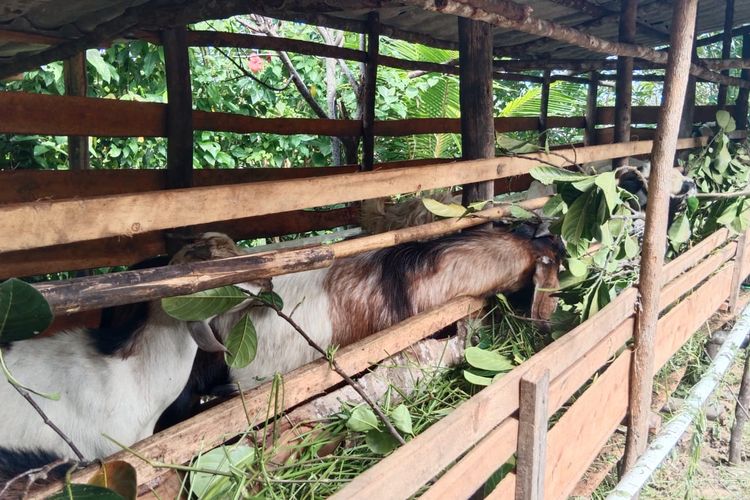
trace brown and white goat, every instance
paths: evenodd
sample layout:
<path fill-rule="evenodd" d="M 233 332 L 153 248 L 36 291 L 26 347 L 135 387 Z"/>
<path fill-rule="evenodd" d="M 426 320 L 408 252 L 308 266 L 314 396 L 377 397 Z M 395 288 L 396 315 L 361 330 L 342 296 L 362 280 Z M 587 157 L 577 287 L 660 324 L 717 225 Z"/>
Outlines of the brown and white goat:
<path fill-rule="evenodd" d="M 189 377 L 198 346 L 211 350 L 224 350 L 211 332 L 199 323 L 193 324 L 173 319 L 162 310 L 160 300 L 104 310 L 101 328 L 95 330 L 80 328 L 63 331 L 52 336 L 8 344 L 3 347 L 3 356 L 11 373 L 20 381 L 36 391 L 60 393 L 59 401 L 35 397 L 40 408 L 71 440 L 87 459 L 103 458 L 118 450 L 118 446 L 102 435 L 107 434 L 127 446 L 152 434 L 157 419 L 182 391 Z M 0 423 L 0 483 L 18 473 L 30 468 L 43 466 L 55 459 L 76 457 L 66 443 L 46 425 L 30 405 L 6 381 L 0 381 Z M 238 255 L 234 243 L 227 245 L 226 237 L 210 234 L 181 250 L 171 262 L 180 263 Z"/>
<path fill-rule="evenodd" d="M 273 290 L 284 300 L 284 309 L 319 346 L 347 345 L 414 315 L 463 295 L 483 297 L 499 292 L 510 293 L 530 286 L 535 289 L 530 313 L 534 319 L 548 320 L 555 307 L 556 301 L 552 294 L 558 288 L 559 245 L 550 238 L 534 238 L 502 228 L 490 227 L 442 237 L 431 241 L 406 243 L 335 261 L 330 268 L 283 275 L 273 278 Z M 223 315 L 210 322 L 214 332 L 226 332 L 244 311 L 250 314 L 258 335 L 256 357 L 250 365 L 241 369 L 221 368 L 219 359 L 202 357 L 197 360 L 193 379 L 162 424 L 167 425 L 185 417 L 196 394 L 209 393 L 219 387 L 238 382 L 243 389 L 254 387 L 274 374 L 288 372 L 320 357 L 291 326 L 269 309 L 254 307 L 229 315 Z"/>

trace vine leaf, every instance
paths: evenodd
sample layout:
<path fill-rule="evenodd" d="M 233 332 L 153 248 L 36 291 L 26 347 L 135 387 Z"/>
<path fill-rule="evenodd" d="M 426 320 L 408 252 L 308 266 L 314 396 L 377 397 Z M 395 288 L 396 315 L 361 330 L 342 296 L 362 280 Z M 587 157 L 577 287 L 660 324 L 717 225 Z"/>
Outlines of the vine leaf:
<path fill-rule="evenodd" d="M 240 320 L 229 332 L 225 345 L 227 351 L 225 354 L 225 361 L 230 368 L 242 368 L 250 364 L 255 358 L 257 351 L 257 333 L 249 314 L 245 314 Z"/>

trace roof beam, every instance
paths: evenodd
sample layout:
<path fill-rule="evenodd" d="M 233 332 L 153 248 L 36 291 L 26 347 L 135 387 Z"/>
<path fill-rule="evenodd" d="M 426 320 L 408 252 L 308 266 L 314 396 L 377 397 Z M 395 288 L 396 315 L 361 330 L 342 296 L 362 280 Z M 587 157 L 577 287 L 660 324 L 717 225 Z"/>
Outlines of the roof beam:
<path fill-rule="evenodd" d="M 528 15 L 519 16 L 519 4 L 506 0 L 489 2 L 477 0 L 442 0 L 438 2 L 431 0 L 402 0 L 406 4 L 418 6 L 426 10 L 469 18 L 488 23 L 501 28 L 519 31 L 557 40 L 595 52 L 613 55 L 633 57 L 664 65 L 668 62 L 668 54 L 643 46 L 609 41 L 554 22 L 531 16 L 531 9 L 525 5 L 521 10 Z M 690 72 L 699 78 L 720 83 L 747 88 L 750 84 L 738 78 L 725 76 L 695 64 L 691 64 Z"/>
<path fill-rule="evenodd" d="M 601 60 L 595 59 L 554 59 L 532 60 L 505 60 L 495 61 L 494 66 L 495 70 L 502 71 L 552 70 L 564 70 L 585 72 L 597 70 L 616 70 L 616 60 L 612 59 Z M 750 59 L 743 59 L 737 58 L 729 59 L 706 58 L 695 60 L 693 66 L 697 65 L 707 70 L 735 69 L 750 68 Z M 653 69 L 663 69 L 665 64 L 641 60 L 634 63 L 634 69 L 638 70 Z"/>
<path fill-rule="evenodd" d="M 552 2 L 580 12 L 595 18 L 599 18 L 613 16 L 619 16 L 619 13 L 585 0 L 549 0 Z M 658 40 L 668 42 L 669 40 L 669 33 L 665 31 L 657 29 L 641 19 L 637 17 L 636 20 L 637 29 L 642 33 L 655 38 Z"/>

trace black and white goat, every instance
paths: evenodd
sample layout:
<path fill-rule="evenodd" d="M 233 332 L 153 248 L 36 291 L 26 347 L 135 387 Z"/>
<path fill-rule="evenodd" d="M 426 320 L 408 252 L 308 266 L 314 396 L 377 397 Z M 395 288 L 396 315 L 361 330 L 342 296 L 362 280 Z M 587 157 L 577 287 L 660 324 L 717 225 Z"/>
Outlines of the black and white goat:
<path fill-rule="evenodd" d="M 524 288 L 534 288 L 531 313 L 534 319 L 548 320 L 557 304 L 553 292 L 558 288 L 559 246 L 552 238 L 536 238 L 504 228 L 490 227 L 442 237 L 431 241 L 406 243 L 338 260 L 329 268 L 273 277 L 273 290 L 284 300 L 284 309 L 320 347 L 348 345 L 414 315 L 463 295 L 483 297 L 499 292 L 514 292 Z M 248 310 L 258 333 L 256 357 L 250 365 L 241 369 L 228 369 L 221 358 L 199 355 L 191 382 L 162 423 L 168 425 L 188 416 L 196 395 L 238 382 L 243 389 L 254 387 L 274 374 L 288 372 L 320 357 L 289 324 L 269 309 L 254 307 Z M 241 312 L 226 314 L 211 321 L 213 331 L 226 333 Z"/>
<path fill-rule="evenodd" d="M 159 301 L 113 308 L 104 311 L 101 328 L 94 330 L 81 328 L 61 332 L 52 336 L 4 345 L 4 358 L 11 373 L 25 385 L 37 391 L 59 393 L 59 401 L 34 398 L 43 411 L 71 440 L 87 459 L 103 458 L 120 449 L 102 434 L 106 434 L 127 446 L 152 434 L 157 419 L 181 392 L 188 380 L 198 347 L 210 350 L 224 350 L 211 332 L 200 324 L 191 324 L 170 318 L 162 309 Z M 46 425 L 30 405 L 6 381 L 0 381 L 0 423 L 0 483 L 29 468 L 46 465 L 51 459 L 76 458 L 68 445 Z M 180 263 L 238 255 L 234 242 L 227 246 L 225 237 L 208 234 L 196 242 L 183 248 L 171 262 Z"/>

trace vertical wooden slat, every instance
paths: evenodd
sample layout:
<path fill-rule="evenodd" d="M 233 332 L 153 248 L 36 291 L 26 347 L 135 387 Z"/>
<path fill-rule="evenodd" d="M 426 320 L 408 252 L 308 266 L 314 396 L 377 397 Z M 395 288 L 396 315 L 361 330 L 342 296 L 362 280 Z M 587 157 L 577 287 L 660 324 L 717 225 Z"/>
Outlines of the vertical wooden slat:
<path fill-rule="evenodd" d="M 735 118 L 738 130 L 747 130 L 748 110 L 748 98 L 750 95 L 750 89 L 746 88 L 740 88 L 738 92 L 735 109 Z M 742 36 L 742 57 L 746 59 L 750 57 L 750 34 Z M 750 69 L 743 69 L 741 75 L 742 79 L 746 81 L 750 81 Z"/>
<path fill-rule="evenodd" d="M 516 475 L 517 475 L 515 500 L 540 500 L 544 498 L 544 486 L 545 472 L 550 372 L 548 368 L 541 371 L 533 371 L 520 378 L 518 441 Z"/>
<path fill-rule="evenodd" d="M 735 4 L 734 0 L 726 0 L 725 13 L 724 30 L 722 34 L 722 59 L 729 59 L 731 56 L 732 32 L 734 17 L 734 8 Z M 727 102 L 728 87 L 720 83 L 718 91 L 717 104 L 719 109 L 725 109 Z M 729 75 L 730 73 L 728 69 L 720 72 L 725 75 Z"/>
<path fill-rule="evenodd" d="M 616 99 L 615 108 L 614 142 L 630 142 L 632 95 L 633 58 L 619 56 L 617 62 Z M 638 7 L 638 0 L 622 0 L 619 23 L 619 43 L 635 43 L 636 23 Z M 620 158 L 613 161 L 613 166 L 619 167 L 628 163 L 628 158 Z"/>
<path fill-rule="evenodd" d="M 379 13 L 371 12 L 368 16 L 367 49 L 367 56 L 365 65 L 362 116 L 362 148 L 363 156 L 361 166 L 361 171 L 372 171 L 374 162 L 374 135 L 375 107 L 379 46 Z"/>
<path fill-rule="evenodd" d="M 81 52 L 69 59 L 64 61 L 64 81 L 66 94 L 72 96 L 80 96 L 85 97 L 87 93 L 87 83 L 86 56 L 85 52 Z M 82 170 L 90 168 L 88 136 L 68 136 L 68 162 L 70 170 Z"/>
<path fill-rule="evenodd" d="M 490 158 L 494 157 L 495 147 L 492 60 L 492 26 L 486 23 L 458 17 L 459 45 L 460 101 L 461 115 L 462 157 L 464 160 Z M 462 200 L 465 205 L 475 201 L 491 199 L 494 194 L 494 183 L 489 182 L 464 185 Z"/>
<path fill-rule="evenodd" d="M 689 73 L 698 0 L 675 0 L 673 7 L 673 14 L 671 26 L 671 44 L 665 77 L 664 103 L 659 112 L 657 132 L 652 151 L 652 166 L 648 189 L 649 193 L 639 283 L 638 287 L 641 297 L 634 335 L 634 351 L 630 374 L 629 416 L 625 458 L 625 470 L 629 470 L 646 447 L 648 436 L 648 422 L 653 384 L 654 366 L 654 342 L 659 309 L 659 301 L 666 244 L 669 190 L 680 122 Z"/>
<path fill-rule="evenodd" d="M 590 74 L 589 84 L 587 94 L 587 100 L 585 120 L 584 141 L 585 146 L 596 145 L 596 122 L 599 74 L 593 70 Z"/>
<path fill-rule="evenodd" d="M 544 70 L 540 101 L 539 132 L 540 133 L 539 140 L 540 145 L 544 147 L 548 142 L 548 137 L 547 133 L 548 129 L 548 116 L 549 108 L 550 84 L 551 70 Z"/>
<path fill-rule="evenodd" d="M 193 187 L 193 133 L 192 96 L 187 39 L 187 32 L 184 26 L 163 31 L 162 40 L 164 51 L 167 91 L 168 98 L 166 115 L 167 151 L 167 189 Z M 166 234 L 167 253 L 174 254 L 184 243 L 179 236 L 190 231 L 186 228 L 175 234 Z"/>
<path fill-rule="evenodd" d="M 744 279 L 744 269 L 743 271 L 744 256 L 748 239 L 748 234 L 750 230 L 747 230 L 739 236 L 736 253 L 734 259 L 734 266 L 730 291 L 730 294 L 727 303 L 729 312 L 736 312 L 736 308 L 739 297 L 740 288 Z"/>

